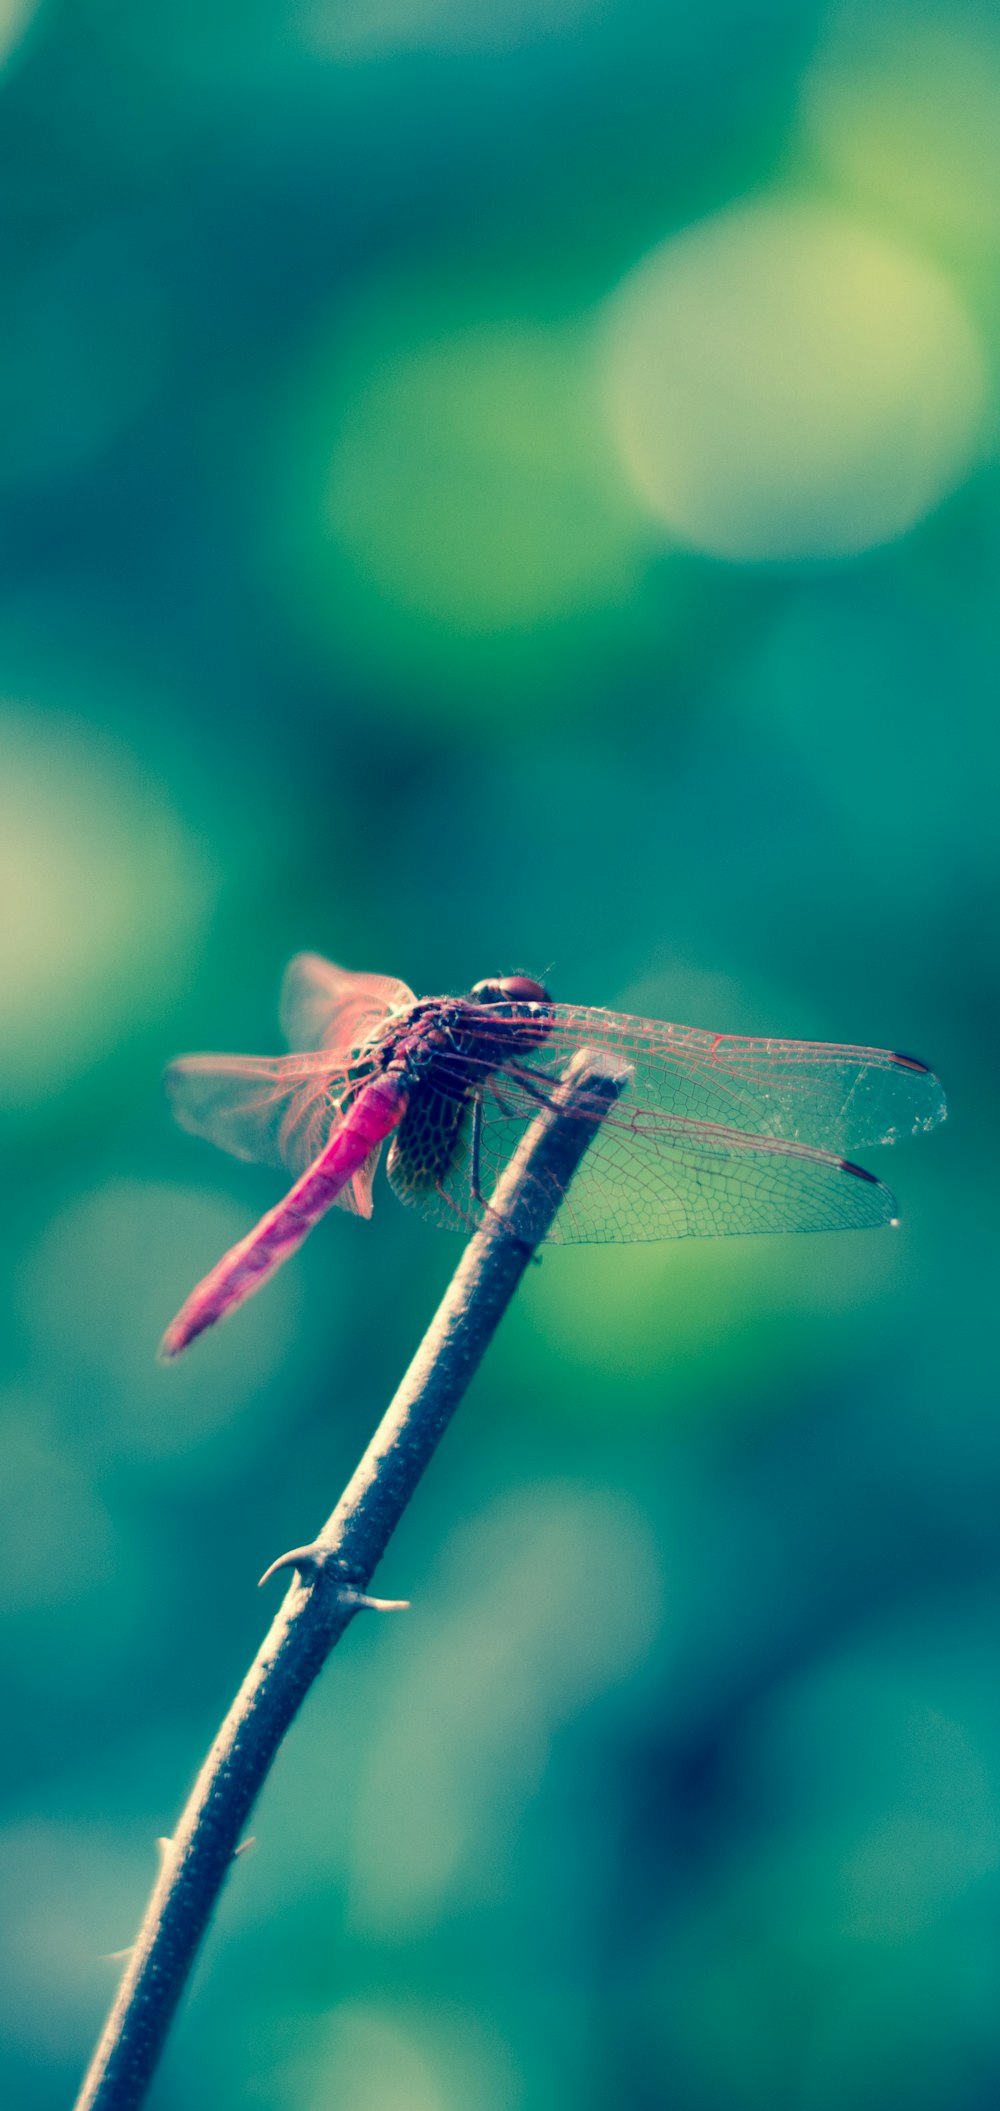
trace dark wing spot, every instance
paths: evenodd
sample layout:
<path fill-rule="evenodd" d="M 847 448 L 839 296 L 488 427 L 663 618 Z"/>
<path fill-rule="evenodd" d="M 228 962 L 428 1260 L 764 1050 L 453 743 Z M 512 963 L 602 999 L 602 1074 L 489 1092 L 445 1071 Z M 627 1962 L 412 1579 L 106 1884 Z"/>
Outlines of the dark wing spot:
<path fill-rule="evenodd" d="M 878 1177 L 859 1165 L 842 1158 L 839 1162 L 841 1170 L 860 1178 L 872 1184 L 879 1184 Z"/>
<path fill-rule="evenodd" d="M 896 1051 L 892 1051 L 892 1060 L 901 1066 L 912 1070 L 918 1073 L 926 1075 L 930 1075 L 930 1067 L 922 1061 L 910 1055 Z"/>

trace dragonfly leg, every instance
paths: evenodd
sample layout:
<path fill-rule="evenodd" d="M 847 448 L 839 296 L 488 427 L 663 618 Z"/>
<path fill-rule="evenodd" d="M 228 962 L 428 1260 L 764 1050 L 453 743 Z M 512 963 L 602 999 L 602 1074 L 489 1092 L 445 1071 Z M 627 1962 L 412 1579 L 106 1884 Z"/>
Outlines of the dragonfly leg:
<path fill-rule="evenodd" d="M 538 1086 L 531 1084 L 523 1075 L 518 1077 L 518 1082 L 527 1095 L 541 1105 L 548 1106 L 552 1104 L 550 1095 L 541 1090 Z"/>
<path fill-rule="evenodd" d="M 449 1195 L 442 1182 L 438 1179 L 435 1183 L 436 1191 L 440 1199 L 444 1202 L 470 1234 L 477 1230 L 476 1220 L 470 1212 L 463 1210 L 453 1196 Z M 483 1207 L 488 1207 L 484 1202 Z"/>
<path fill-rule="evenodd" d="M 483 1098 L 481 1092 L 477 1092 L 474 1098 L 471 1143 L 470 1181 L 472 1198 L 485 1208 L 481 1187 L 481 1147 L 483 1120 Z"/>
<path fill-rule="evenodd" d="M 528 1074 L 519 1070 L 515 1075 L 517 1086 L 531 1099 L 540 1106 L 551 1107 L 553 1103 L 550 1093 L 543 1091 L 539 1084 L 529 1081 Z M 490 1088 L 497 1103 L 505 1115 L 510 1116 L 516 1111 L 504 1100 L 503 1095 L 495 1080 L 490 1079 Z M 559 1080 L 552 1080 L 553 1087 Z"/>
<path fill-rule="evenodd" d="M 534 1258 L 538 1259 L 529 1243 L 519 1238 L 512 1230 L 508 1222 L 478 1190 L 472 1188 L 472 1198 L 478 1205 L 484 1216 L 491 1218 L 498 1229 Z M 460 1220 L 471 1235 L 478 1227 L 476 1219 L 471 1212 L 465 1211 L 454 1198 L 448 1194 L 441 1181 L 436 1181 L 436 1192 Z"/>
<path fill-rule="evenodd" d="M 476 1094 L 474 1104 L 470 1159 L 470 1186 L 472 1197 L 484 1213 L 493 1216 L 508 1236 L 513 1236 L 505 1219 L 497 1213 L 482 1192 L 481 1181 L 481 1146 L 483 1127 L 483 1093 Z M 495 1079 L 489 1079 L 488 1088 L 501 1112 L 509 1117 L 513 1111 L 505 1101 Z M 515 1242 L 531 1254 L 535 1265 L 541 1265 L 541 1256 L 520 1239 Z M 528 1087 L 529 1095 L 543 1104 L 550 1104 L 543 1093 Z"/>
<path fill-rule="evenodd" d="M 515 1242 L 526 1251 L 533 1251 L 512 1233 L 506 1219 L 495 1210 L 482 1191 L 481 1178 L 481 1149 L 483 1129 L 483 1093 L 477 1091 L 473 1103 L 472 1130 L 470 1145 L 470 1192 L 472 1201 L 484 1215 L 492 1218 L 505 1235 L 515 1238 Z M 457 1211 L 472 1231 L 476 1221 L 470 1213 L 463 1212 L 438 1181 L 438 1194 Z M 490 1088 L 502 1108 L 503 1103 L 495 1084 L 491 1083 Z"/>

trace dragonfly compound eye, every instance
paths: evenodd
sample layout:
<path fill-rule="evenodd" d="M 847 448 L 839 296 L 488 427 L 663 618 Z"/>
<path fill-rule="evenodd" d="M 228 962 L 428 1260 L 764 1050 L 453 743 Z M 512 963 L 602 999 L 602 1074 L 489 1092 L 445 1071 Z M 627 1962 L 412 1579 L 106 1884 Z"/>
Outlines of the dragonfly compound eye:
<path fill-rule="evenodd" d="M 541 983 L 527 976 L 516 975 L 503 978 L 493 978 L 477 983 L 471 993 L 473 1000 L 480 1003 L 550 1003 L 549 993 Z"/>

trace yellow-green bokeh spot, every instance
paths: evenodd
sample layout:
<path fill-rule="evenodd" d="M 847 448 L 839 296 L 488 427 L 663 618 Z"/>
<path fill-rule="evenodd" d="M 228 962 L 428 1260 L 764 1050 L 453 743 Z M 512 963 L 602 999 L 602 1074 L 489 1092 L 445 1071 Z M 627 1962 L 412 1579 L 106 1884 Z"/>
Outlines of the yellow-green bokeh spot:
<path fill-rule="evenodd" d="M 625 581 L 621 508 L 610 503 L 609 479 L 586 387 L 586 360 L 579 334 L 501 324 L 410 347 L 370 376 L 347 406 L 335 449 L 327 492 L 327 516 L 336 541 L 390 602 L 461 632 L 488 635 L 564 615 L 621 591 Z"/>
<path fill-rule="evenodd" d="M 604 419 L 594 331 L 590 319 L 545 321 L 456 311 L 454 302 L 391 291 L 379 297 L 320 352 L 293 444 L 298 460 L 290 533 L 297 550 L 297 592 L 304 590 L 312 621 L 341 655 L 363 671 L 423 683 L 539 689 L 590 650 L 596 627 L 626 608 L 645 567 L 649 536 L 618 469 Z"/>
<path fill-rule="evenodd" d="M 809 1238 L 696 1239 L 546 1254 L 544 1268 L 525 1284 L 511 1327 L 509 1354 L 518 1364 L 517 1379 L 535 1396 L 557 1370 L 561 1373 L 559 1399 L 593 1418 L 664 1412 L 703 1414 L 707 1406 L 733 1421 L 758 1410 L 769 1389 L 780 1402 L 805 1370 L 855 1357 L 863 1351 L 865 1308 L 875 1306 L 900 1265 L 898 1242 L 891 1235 L 846 1238 L 833 1234 Z"/>
<path fill-rule="evenodd" d="M 198 1275 L 250 1227 L 253 1209 L 218 1192 L 151 1180 L 109 1179 L 99 1187 L 76 1194 L 53 1216 L 19 1271 L 14 1294 L 28 1340 L 34 1381 L 44 1392 L 67 1453 L 88 1447 L 98 1456 L 154 1461 L 158 1475 L 185 1471 L 185 1461 L 197 1450 L 201 1475 L 224 1472 L 234 1444 L 244 1458 L 253 1441 L 267 1442 L 268 1414 L 280 1412 L 281 1392 L 272 1381 L 287 1367 L 296 1333 L 302 1274 L 286 1267 L 264 1297 L 252 1301 L 240 1327 L 214 1329 L 200 1356 L 184 1357 L 168 1369 L 155 1361 L 154 1345 L 169 1315 Z"/>
<path fill-rule="evenodd" d="M 946 243 L 974 249 L 1000 245 L 1000 14 L 953 0 L 946 11 L 908 0 L 851 0 L 834 11 L 826 36 L 804 86 L 803 111 L 804 133 L 828 170 L 857 197 L 889 209 L 898 222 Z"/>
<path fill-rule="evenodd" d="M 0 0 L 0 68 L 5 67 L 9 60 L 18 49 L 39 9 L 40 0 Z"/>
<path fill-rule="evenodd" d="M 670 533 L 697 550 L 735 563 L 839 559 L 888 543 L 911 529 L 968 474 L 981 445 L 989 382 L 978 336 L 953 284 L 934 263 L 824 203 L 772 198 L 738 205 L 686 230 L 652 251 L 623 283 L 609 314 L 609 402 L 622 461 L 640 498 Z"/>
<path fill-rule="evenodd" d="M 148 778 L 131 754 L 92 728 L 0 702 L 0 1113 L 45 1102 L 160 1011 L 182 979 L 214 902 L 217 882 L 200 845 L 182 822 L 166 787 Z"/>

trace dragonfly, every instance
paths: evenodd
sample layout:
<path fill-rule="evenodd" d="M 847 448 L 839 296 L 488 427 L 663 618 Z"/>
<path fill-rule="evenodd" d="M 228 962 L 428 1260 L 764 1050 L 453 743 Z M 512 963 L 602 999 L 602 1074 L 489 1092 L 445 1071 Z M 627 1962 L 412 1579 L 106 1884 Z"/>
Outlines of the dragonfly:
<path fill-rule="evenodd" d="M 400 980 L 346 970 L 311 952 L 293 958 L 284 977 L 279 1014 L 290 1053 L 283 1056 L 196 1055 L 178 1059 L 166 1074 L 172 1108 L 182 1127 L 241 1158 L 277 1166 L 298 1176 L 284 1198 L 200 1280 L 163 1336 L 161 1355 L 171 1359 L 262 1287 L 334 1205 L 369 1218 L 375 1172 L 386 1143 L 388 1181 L 399 1198 L 439 1225 L 467 1233 L 484 1221 L 493 1190 L 530 1123 L 548 1106 L 577 1051 L 594 1051 L 613 1066 L 624 1087 L 614 1105 L 594 1099 L 594 1137 L 543 1236 L 561 1244 L 878 1227 L 895 1221 L 896 1202 L 886 1185 L 843 1153 L 934 1128 L 947 1111 L 940 1081 L 917 1057 L 875 1048 L 729 1035 L 553 1001 L 544 984 L 520 973 L 480 981 L 466 995 L 419 998 Z M 551 1219 L 551 1196 L 538 1195 L 539 1219 Z M 520 1226 L 531 1237 L 531 1192 Z"/>

